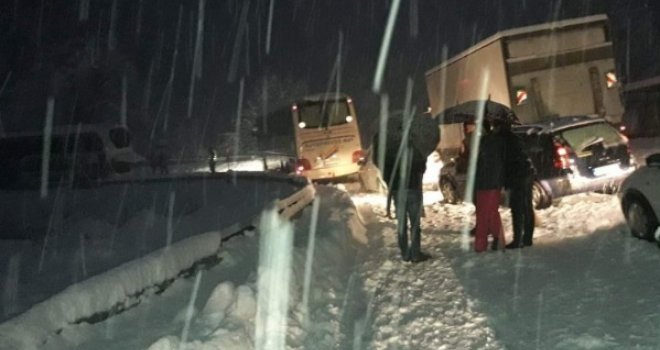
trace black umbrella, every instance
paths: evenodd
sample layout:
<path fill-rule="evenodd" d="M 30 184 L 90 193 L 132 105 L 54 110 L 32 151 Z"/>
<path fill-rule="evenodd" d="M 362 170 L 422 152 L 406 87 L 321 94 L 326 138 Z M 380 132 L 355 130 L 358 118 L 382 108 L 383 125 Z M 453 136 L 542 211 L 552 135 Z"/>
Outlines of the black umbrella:
<path fill-rule="evenodd" d="M 409 138 L 413 147 L 419 151 L 424 157 L 428 157 L 437 147 L 440 140 L 440 137 L 437 119 L 433 118 L 427 114 L 415 114 L 410 122 L 409 131 Z M 402 140 L 405 127 L 403 117 L 400 113 L 390 117 L 388 121 L 388 142 L 392 142 L 398 146 Z"/>
<path fill-rule="evenodd" d="M 449 108 L 440 113 L 437 117 L 439 124 L 451 124 L 458 123 L 475 122 L 480 104 L 485 104 L 486 119 L 499 121 L 511 124 L 520 124 L 520 121 L 513 111 L 508 107 L 502 104 L 489 100 L 471 100 Z"/>

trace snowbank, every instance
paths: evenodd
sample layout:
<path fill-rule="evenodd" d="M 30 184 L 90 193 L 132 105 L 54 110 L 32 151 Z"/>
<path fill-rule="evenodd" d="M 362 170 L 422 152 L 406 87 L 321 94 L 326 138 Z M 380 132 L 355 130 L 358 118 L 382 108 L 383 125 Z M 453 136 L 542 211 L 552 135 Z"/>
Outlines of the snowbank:
<path fill-rule="evenodd" d="M 5 235 L 12 225 L 3 225 L 10 221 L 40 224 L 48 223 L 41 234 L 34 226 L 32 232 L 43 237 L 30 240 L 3 240 L 0 246 L 0 275 L 8 277 L 3 280 L 3 302 L 0 306 L 0 322 L 8 319 L 75 283 L 162 248 L 168 244 L 194 235 L 217 230 L 237 224 L 250 224 L 263 208 L 280 198 L 286 197 L 308 184 L 303 179 L 282 177 L 275 174 L 251 174 L 235 174 L 237 178 L 228 175 L 173 177 L 129 182 L 110 182 L 98 188 L 69 190 L 63 188 L 59 196 L 56 191 L 44 200 L 39 199 L 38 193 L 16 191 L 0 192 L 0 235 Z M 10 202 L 17 199 L 19 205 Z"/>
<path fill-rule="evenodd" d="M 150 254 L 141 259 L 130 262 L 99 275 L 69 287 L 53 297 L 33 307 L 26 312 L 11 320 L 0 325 L 0 349 L 37 349 L 48 343 L 49 338 L 55 336 L 67 327 L 84 322 L 91 323 L 104 319 L 140 303 L 141 299 L 162 291 L 169 284 L 188 270 L 195 269 L 201 260 L 216 255 L 223 237 L 234 230 L 230 230 L 223 232 L 213 232 L 193 237 Z"/>
<path fill-rule="evenodd" d="M 166 246 L 143 257 L 124 264 L 104 273 L 75 284 L 0 326 L 0 349 L 35 349 L 41 347 L 54 337 L 71 327 L 83 323 L 96 323 L 140 304 L 143 299 L 155 293 L 160 293 L 175 280 L 180 277 L 189 275 L 202 265 L 215 263 L 219 260 L 218 251 L 222 242 L 251 226 L 255 220 L 244 220 L 247 211 L 242 217 L 229 217 L 235 223 L 225 230 L 207 233 L 180 240 L 170 245 L 172 234 L 169 220 Z M 310 202 L 314 195 L 313 187 L 309 185 L 278 203 L 277 207 L 287 214 L 292 215 Z M 263 196 L 256 193 L 248 189 L 243 191 L 244 195 Z M 140 249 L 133 245 L 134 254 L 139 253 Z M 265 206 L 272 202 L 268 201 L 260 205 Z M 265 184 L 258 188 L 268 188 Z M 191 224 L 191 229 L 199 227 Z M 70 249 L 76 249 L 75 243 Z M 253 213 L 259 208 L 252 208 Z M 124 247 L 130 249 L 130 244 Z M 77 254 L 67 254 L 72 257 Z"/>
<path fill-rule="evenodd" d="M 54 335 L 44 349 L 116 350 L 131 349 L 252 349 L 256 343 L 256 324 L 260 298 L 267 294 L 259 281 L 274 273 L 277 278 L 281 272 L 260 269 L 260 251 L 266 237 L 275 238 L 282 233 L 260 220 L 253 231 L 249 230 L 223 244 L 219 254 L 222 259 L 220 263 L 192 278 L 178 278 L 161 294 L 143 299 L 139 306 L 95 324 L 75 324 Z M 334 348 L 339 344 L 350 346 L 352 339 L 346 329 L 353 329 L 354 310 L 349 297 L 362 290 L 353 272 L 365 243 L 365 227 L 350 198 L 345 192 L 319 185 L 316 189 L 317 205 L 305 207 L 291 222 L 293 229 L 290 258 L 290 277 L 288 285 L 287 312 L 279 315 L 286 319 L 285 342 L 290 349 Z M 313 248 L 312 260 L 308 258 L 309 246 Z M 276 278 L 276 286 L 281 288 L 283 280 Z M 309 234 L 316 224 L 316 235 Z"/>
<path fill-rule="evenodd" d="M 307 207 L 295 221 L 292 250 L 285 268 L 290 273 L 289 278 L 285 278 L 286 273 L 275 268 L 278 263 L 265 264 L 263 250 L 260 259 L 260 271 L 245 283 L 238 286 L 225 282 L 218 283 L 210 295 L 202 304 L 202 311 L 191 320 L 191 334 L 197 334 L 196 338 L 183 341 L 180 335 L 165 334 L 150 345 L 149 350 L 173 349 L 179 346 L 183 349 L 250 349 L 275 342 L 285 342 L 288 349 L 330 349 L 342 344 L 351 344 L 353 339 L 347 337 L 346 327 L 353 327 L 352 322 L 344 323 L 353 318 L 348 300 L 354 297 L 356 286 L 351 272 L 359 262 L 358 253 L 366 243 L 366 229 L 348 194 L 330 187 L 320 186 L 316 189 L 320 200 L 317 225 L 318 231 L 310 274 L 311 279 L 307 298 L 304 285 L 310 229 L 315 216 L 311 207 Z M 263 220 L 257 232 L 260 237 L 260 248 L 273 244 L 268 238 L 284 243 L 279 238 L 286 234 L 286 223 L 264 225 Z M 288 305 L 283 312 L 280 304 L 273 304 L 279 294 Z M 260 339 L 260 334 L 280 335 L 284 338 Z M 276 249 L 267 254 L 265 260 L 278 261 L 272 254 L 283 249 Z M 259 332 L 259 327 L 270 327 L 267 333 Z M 272 214 L 264 213 L 261 219 L 272 218 Z"/>

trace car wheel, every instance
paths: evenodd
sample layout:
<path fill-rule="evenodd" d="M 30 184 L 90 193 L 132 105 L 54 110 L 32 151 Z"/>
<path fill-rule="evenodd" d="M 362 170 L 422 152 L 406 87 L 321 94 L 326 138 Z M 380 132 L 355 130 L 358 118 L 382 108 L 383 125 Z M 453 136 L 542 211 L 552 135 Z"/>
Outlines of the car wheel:
<path fill-rule="evenodd" d="M 456 204 L 460 202 L 460 200 L 455 182 L 450 178 L 446 176 L 441 176 L 439 183 L 440 189 L 446 203 L 452 204 Z"/>
<path fill-rule="evenodd" d="M 625 207 L 625 215 L 627 223 L 631 230 L 632 235 L 638 238 L 652 241 L 655 239 L 654 235 L 658 225 L 658 221 L 646 200 L 642 197 L 634 196 L 629 199 Z"/>
<path fill-rule="evenodd" d="M 535 181 L 532 187 L 532 199 L 533 205 L 535 209 L 544 209 L 550 207 L 552 204 L 552 200 L 550 196 L 547 192 L 539 182 Z"/>

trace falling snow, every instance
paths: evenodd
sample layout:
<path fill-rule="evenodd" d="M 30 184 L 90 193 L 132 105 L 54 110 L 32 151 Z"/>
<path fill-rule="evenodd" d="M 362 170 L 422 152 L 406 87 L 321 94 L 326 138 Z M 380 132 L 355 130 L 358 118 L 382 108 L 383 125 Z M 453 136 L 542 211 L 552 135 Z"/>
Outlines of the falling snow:
<path fill-rule="evenodd" d="M 650 0 L 552 1 L 534 7 L 528 0 L 400 1 L 207 0 L 72 1 L 67 7 L 49 0 L 11 1 L 0 4 L 0 137 L 31 130 L 40 132 L 34 155 L 9 167 L 2 163 L 17 151 L 0 149 L 0 167 L 23 174 L 33 165 L 34 179 L 8 186 L 2 172 L 0 181 L 0 350 L 33 349 L 146 349 L 150 350 L 253 349 L 658 349 L 660 342 L 659 280 L 653 278 L 660 256 L 654 244 L 630 237 L 617 196 L 589 193 L 566 197 L 537 213 L 534 247 L 474 255 L 469 232 L 474 225 L 473 189 L 479 137 L 472 137 L 469 173 L 463 205 L 444 205 L 436 189 L 441 162 L 437 153 L 427 162 L 421 247 L 433 257 L 416 265 L 400 261 L 396 240 L 396 222 L 385 215 L 386 198 L 377 182 L 369 193 L 355 189 L 368 182 L 365 169 L 354 183 L 309 184 L 306 179 L 273 172 L 268 163 L 295 164 L 299 155 L 258 152 L 257 131 L 266 133 L 270 112 L 310 93 L 351 94 L 363 141 L 374 141 L 385 151 L 389 118 L 400 109 L 406 123 L 430 105 L 423 73 L 499 31 L 548 22 L 552 33 L 565 19 L 602 14 L 609 16 L 606 40 L 611 41 L 612 70 L 618 71 L 618 85 L 604 92 L 622 98 L 627 112 L 622 119 L 650 138 L 630 139 L 637 162 L 660 150 L 660 120 L 637 116 L 645 113 L 628 90 L 632 82 L 656 81 L 660 73 L 658 3 Z M 123 172 L 121 159 L 109 159 L 107 144 L 94 151 L 82 129 L 89 123 L 131 129 L 130 170 Z M 478 66 L 479 84 L 443 69 L 438 84 L 440 106 L 454 103 L 452 79 L 477 92 L 480 100 L 490 99 L 489 82 L 499 79 L 498 72 Z M 568 81 L 551 73 L 536 97 L 550 108 L 566 94 L 574 101 L 596 102 L 599 96 L 565 92 Z M 106 166 L 112 174 L 101 179 L 77 176 L 77 164 L 88 158 Z M 549 71 L 558 72 L 572 55 L 548 55 Z M 505 232 L 511 233 L 510 209 L 500 207 Z M 63 125 L 71 135 L 62 145 L 53 130 Z M 403 169 L 410 155 L 402 144 L 396 158 Z M 546 49 L 558 53 L 564 43 L 552 39 Z M 485 103 L 475 111 L 479 136 Z M 647 108 L 657 102 L 657 93 L 639 104 Z M 299 199 L 290 208 L 279 207 L 292 196 Z M 210 175 L 209 150 L 218 164 Z M 384 164 L 384 153 L 373 155 L 373 163 Z M 62 172 L 62 149 L 70 162 Z M 163 174 L 150 168 L 160 160 Z M 603 48 L 583 49 L 584 57 Z"/>

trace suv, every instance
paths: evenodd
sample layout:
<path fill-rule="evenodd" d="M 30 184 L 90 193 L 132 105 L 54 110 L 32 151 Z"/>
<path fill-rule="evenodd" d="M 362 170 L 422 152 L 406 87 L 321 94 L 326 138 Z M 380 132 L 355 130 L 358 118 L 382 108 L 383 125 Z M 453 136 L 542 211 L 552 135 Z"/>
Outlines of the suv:
<path fill-rule="evenodd" d="M 604 119 L 591 116 L 572 116 L 558 118 L 538 123 L 512 127 L 513 131 L 521 137 L 528 153 L 537 171 L 537 176 L 533 186 L 533 200 L 535 209 L 541 209 L 549 207 L 555 199 L 572 194 L 595 191 L 607 193 L 616 193 L 621 183 L 635 168 L 634 160 L 629 151 L 627 138 Z M 449 162 L 442 170 L 440 176 L 440 187 L 448 203 L 456 203 L 462 194 L 465 182 L 465 175 L 457 172 L 454 162 Z"/>

